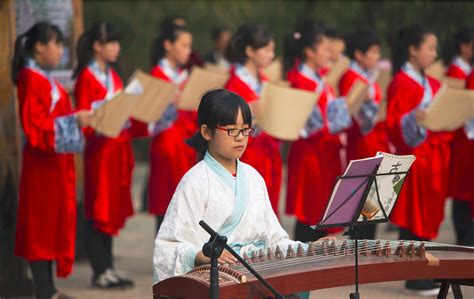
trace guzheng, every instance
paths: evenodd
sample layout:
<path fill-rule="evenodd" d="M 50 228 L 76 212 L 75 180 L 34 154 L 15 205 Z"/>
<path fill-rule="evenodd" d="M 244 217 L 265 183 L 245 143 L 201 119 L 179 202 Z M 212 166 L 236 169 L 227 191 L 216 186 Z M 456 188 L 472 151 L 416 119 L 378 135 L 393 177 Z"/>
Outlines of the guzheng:
<path fill-rule="evenodd" d="M 359 284 L 400 280 L 421 279 L 461 280 L 474 282 L 474 248 L 427 242 L 409 241 L 359 240 Z M 350 285 L 354 285 L 355 279 L 354 259 L 355 243 L 351 240 L 312 242 L 305 251 L 301 245 L 296 250 L 291 246 L 283 250 L 278 247 L 252 252 L 248 255 L 243 256 L 251 265 L 257 271 L 276 289 L 283 294 L 291 294 L 304 291 Z M 154 298 L 209 298 L 209 283 L 210 265 L 198 267 L 183 275 L 169 278 L 158 283 L 153 287 Z M 271 295 L 246 268 L 239 264 L 229 266 L 219 265 L 220 298 L 224 299 L 237 298 L 260 298 Z"/>

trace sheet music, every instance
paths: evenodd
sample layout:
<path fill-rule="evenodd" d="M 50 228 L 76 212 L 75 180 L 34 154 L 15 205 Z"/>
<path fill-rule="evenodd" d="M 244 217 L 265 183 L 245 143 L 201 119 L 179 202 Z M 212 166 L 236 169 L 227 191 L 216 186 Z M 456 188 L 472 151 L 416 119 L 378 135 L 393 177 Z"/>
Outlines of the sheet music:
<path fill-rule="evenodd" d="M 377 176 L 377 184 L 379 192 L 380 200 L 387 216 L 389 216 L 399 195 L 407 174 L 395 174 L 393 175 L 387 175 Z M 376 157 L 384 157 L 377 172 L 378 174 L 398 172 L 407 172 L 416 159 L 414 155 L 410 155 L 400 156 L 381 152 L 377 152 Z M 384 218 L 384 215 L 377 200 L 377 196 L 375 186 L 375 182 L 369 192 L 366 203 L 367 202 L 378 207 L 378 212 L 369 219 L 371 220 L 379 220 Z M 360 215 L 358 221 L 363 221 L 363 215 Z"/>

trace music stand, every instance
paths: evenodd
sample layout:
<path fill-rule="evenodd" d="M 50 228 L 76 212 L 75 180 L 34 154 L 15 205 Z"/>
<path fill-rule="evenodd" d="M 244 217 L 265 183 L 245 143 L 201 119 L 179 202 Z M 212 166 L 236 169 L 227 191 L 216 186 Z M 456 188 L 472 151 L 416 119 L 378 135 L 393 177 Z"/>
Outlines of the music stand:
<path fill-rule="evenodd" d="M 379 188 L 376 177 L 390 175 L 406 175 L 409 171 L 391 171 L 387 173 L 377 173 L 384 157 L 378 156 L 373 158 L 351 161 L 343 176 L 339 176 L 332 193 L 331 198 L 326 207 L 324 216 L 318 225 L 312 227 L 314 230 L 319 229 L 337 227 L 348 227 L 346 234 L 350 235 L 354 238 L 355 244 L 355 293 L 350 293 L 350 299 L 359 299 L 358 276 L 358 227 L 364 225 L 379 223 L 388 222 L 388 216 L 380 198 Z M 375 196 L 379 208 L 383 215 L 383 217 L 373 220 L 364 216 L 360 219 L 365 205 L 370 195 Z M 403 179 L 398 187 L 401 189 L 406 178 Z M 393 206 L 398 198 L 399 191 L 392 205 Z M 377 210 L 374 215 L 378 214 Z"/>

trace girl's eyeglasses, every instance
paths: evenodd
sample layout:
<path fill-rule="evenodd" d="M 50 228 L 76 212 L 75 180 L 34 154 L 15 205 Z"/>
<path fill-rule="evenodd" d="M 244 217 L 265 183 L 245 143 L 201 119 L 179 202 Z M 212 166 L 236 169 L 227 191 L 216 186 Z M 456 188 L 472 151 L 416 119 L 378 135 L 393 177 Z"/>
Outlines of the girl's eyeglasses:
<path fill-rule="evenodd" d="M 232 128 L 234 129 L 229 129 L 221 127 L 215 127 L 218 129 L 223 131 L 227 131 L 228 136 L 233 137 L 238 137 L 241 132 L 243 136 L 249 136 L 254 132 L 254 128 L 248 128 L 240 129 Z"/>

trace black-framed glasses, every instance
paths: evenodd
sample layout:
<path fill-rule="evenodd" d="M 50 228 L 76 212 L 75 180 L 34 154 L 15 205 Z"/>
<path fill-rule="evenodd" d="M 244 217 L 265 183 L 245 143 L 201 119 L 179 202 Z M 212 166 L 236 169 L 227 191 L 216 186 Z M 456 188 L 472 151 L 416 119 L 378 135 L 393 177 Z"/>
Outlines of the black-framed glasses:
<path fill-rule="evenodd" d="M 249 136 L 254 132 L 254 128 L 248 128 L 240 129 L 234 128 L 230 129 L 221 127 L 215 127 L 218 129 L 223 131 L 227 131 L 228 136 L 233 137 L 237 137 L 242 133 L 243 136 Z"/>

